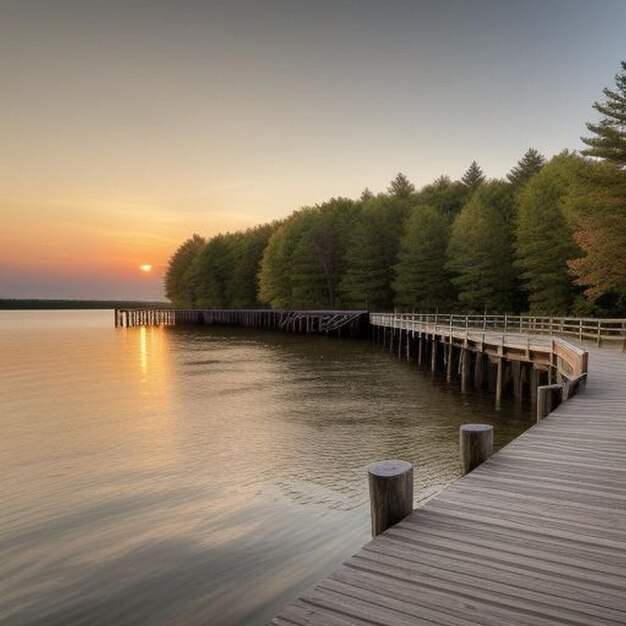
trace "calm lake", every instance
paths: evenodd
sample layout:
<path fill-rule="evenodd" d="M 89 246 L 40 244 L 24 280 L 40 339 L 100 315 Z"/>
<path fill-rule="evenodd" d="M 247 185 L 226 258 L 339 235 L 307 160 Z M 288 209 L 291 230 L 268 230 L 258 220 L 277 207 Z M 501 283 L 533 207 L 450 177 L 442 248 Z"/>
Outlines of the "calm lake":
<path fill-rule="evenodd" d="M 498 448 L 530 426 L 530 411 L 510 403 L 496 413 L 492 396 L 468 394 L 366 342 L 203 327 L 114 329 L 112 311 L 0 312 L 0 623 L 18 625 L 130 624 L 135 625 L 262 625 L 288 601 L 329 572 L 370 538 L 366 464 L 384 458 L 402 458 L 415 464 L 415 504 L 438 492 L 458 476 L 458 427 L 472 421 L 494 423 Z"/>

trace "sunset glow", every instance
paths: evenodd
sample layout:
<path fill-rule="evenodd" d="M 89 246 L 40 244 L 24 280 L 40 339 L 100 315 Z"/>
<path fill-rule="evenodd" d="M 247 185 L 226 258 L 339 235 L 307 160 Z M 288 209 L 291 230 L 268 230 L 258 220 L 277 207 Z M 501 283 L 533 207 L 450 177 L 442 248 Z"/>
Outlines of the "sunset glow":
<path fill-rule="evenodd" d="M 145 273 L 150 273 L 152 270 L 152 265 L 150 264 L 141 264 L 139 267 L 140 270 Z"/>
<path fill-rule="evenodd" d="M 365 187 L 382 192 L 399 170 L 419 187 L 444 174 L 458 178 L 473 159 L 477 159 L 488 177 L 503 176 L 531 144 L 548 157 L 565 147 L 578 148 L 576 138 L 585 133 L 584 112 L 611 78 L 623 50 L 624 3 L 611 0 L 611 20 L 583 3 L 564 21 L 558 3 L 521 3 L 515 13 L 516 38 L 507 36 L 512 23 L 505 3 L 480 3 L 478 10 L 465 3 L 387 3 L 288 3 L 269 11 L 263 3 L 184 2 L 184 12 L 159 2 L 151 11 L 120 4 L 60 1 L 55 12 L 44 3 L 2 2 L 0 20 L 5 57 L 13 60 L 3 78 L 0 171 L 0 297 L 163 299 L 163 269 L 181 242 L 194 233 L 208 237 L 283 218 L 298 208 L 339 196 L 357 198 Z M 571 63 L 582 55 L 578 42 L 596 37 L 604 44 L 581 65 Z M 534 71 L 532 82 L 516 78 L 523 72 Z M 150 258 L 152 271 L 137 268 Z"/>

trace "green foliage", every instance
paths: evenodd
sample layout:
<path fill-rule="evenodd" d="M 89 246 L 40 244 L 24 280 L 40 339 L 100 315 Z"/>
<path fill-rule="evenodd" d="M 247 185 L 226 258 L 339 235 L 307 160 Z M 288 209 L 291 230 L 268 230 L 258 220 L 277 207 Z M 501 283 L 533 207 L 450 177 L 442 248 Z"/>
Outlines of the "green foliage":
<path fill-rule="evenodd" d="M 366 187 L 361 194 L 360 199 L 359 197 L 360 202 L 364 203 L 374 198 L 374 195 L 368 187 Z"/>
<path fill-rule="evenodd" d="M 433 207 L 443 214 L 452 217 L 459 213 L 467 200 L 469 193 L 468 187 L 463 183 L 459 181 L 452 182 L 447 176 L 441 176 L 432 183 L 422 188 L 415 196 L 415 200 L 417 204 L 426 205 Z"/>
<path fill-rule="evenodd" d="M 538 151 L 533 148 L 529 148 L 526 152 L 523 157 L 511 171 L 507 174 L 507 178 L 512 185 L 518 187 L 522 186 L 536 174 L 539 172 L 545 163 L 545 159 Z"/>
<path fill-rule="evenodd" d="M 193 263 L 191 271 L 191 280 L 196 299 L 196 306 L 206 308 L 230 308 L 229 291 L 233 275 L 234 253 L 237 240 L 242 235 L 234 234 L 219 234 L 209 240 Z"/>
<path fill-rule="evenodd" d="M 444 310 L 452 306 L 455 299 L 455 291 L 450 282 L 450 276 L 446 266 L 446 251 L 450 230 L 449 220 L 437 208 L 421 205 L 414 208 L 407 218 L 398 256 L 398 262 L 395 267 L 396 278 L 393 284 L 396 305 L 403 308 L 425 311 Z"/>
<path fill-rule="evenodd" d="M 278 222 L 265 224 L 249 229 L 237 237 L 233 251 L 233 264 L 231 280 L 227 290 L 229 305 L 234 308 L 253 308 L 261 305 L 258 299 L 259 289 L 259 268 L 264 251 L 272 234 L 278 228 Z"/>
<path fill-rule="evenodd" d="M 271 238 L 262 260 L 260 272 L 260 299 L 276 308 L 334 308 L 338 305 L 337 289 L 340 278 L 345 269 L 347 240 L 357 211 L 357 205 L 351 200 L 339 198 L 315 207 L 303 209 L 294 214 Z"/>
<path fill-rule="evenodd" d="M 196 258 L 205 244 L 205 239 L 195 233 L 191 238 L 187 239 L 176 251 L 169 260 L 168 266 L 165 277 L 165 293 L 167 298 L 175 305 L 179 307 L 193 307 L 196 303 L 196 299 L 191 279 L 191 268 Z"/>
<path fill-rule="evenodd" d="M 415 192 L 415 187 L 407 178 L 404 174 L 398 173 L 394 179 L 391 182 L 388 188 L 388 193 L 396 198 L 405 199 L 409 198 L 411 194 Z"/>
<path fill-rule="evenodd" d="M 516 226 L 516 245 L 517 266 L 521 271 L 521 279 L 528 296 L 531 313 L 541 315 L 565 315 L 571 307 L 575 294 L 567 263 L 578 253 L 572 231 L 564 213 L 564 209 L 570 189 L 583 164 L 581 157 L 565 153 L 555 157 L 519 191 L 517 196 L 518 210 Z"/>
<path fill-rule="evenodd" d="M 498 312 L 527 310 L 535 314 L 558 314 L 570 311 L 592 314 L 626 313 L 626 63 L 622 63 L 622 72 L 616 76 L 616 89 L 604 89 L 606 100 L 593 106 L 604 117 L 596 124 L 587 124 L 593 136 L 583 140 L 587 145 L 584 154 L 601 159 L 601 163 L 564 152 L 545 164 L 543 156 L 530 147 L 503 181 L 488 181 L 475 160 L 458 182 L 442 176 L 418 191 L 401 172 L 391 181 L 387 193 L 375 195 L 366 187 L 357 201 L 340 198 L 294 212 L 288 219 L 238 233 L 217 235 L 207 242 L 196 234 L 173 254 L 165 278 L 166 295 L 178 306 L 192 306 L 245 308 L 268 304 L 276 308 L 365 308 L 389 311 L 394 305 L 410 309 L 455 308 L 455 301 L 468 310 Z"/>
<path fill-rule="evenodd" d="M 409 199 L 381 195 L 364 205 L 354 224 L 350 234 L 346 253 L 347 268 L 340 282 L 341 298 L 348 307 L 360 309 L 365 308 L 387 310 L 393 306 L 394 295 L 391 284 L 394 278 L 394 267 L 397 261 L 398 247 L 409 205 Z"/>
<path fill-rule="evenodd" d="M 461 178 L 461 182 L 471 191 L 476 190 L 479 186 L 485 182 L 485 177 L 482 170 L 476 161 L 472 161 L 469 167 Z"/>
<path fill-rule="evenodd" d="M 597 124 L 587 123 L 587 128 L 594 135 L 581 140 L 589 147 L 582 151 L 584 155 L 601 158 L 623 168 L 626 164 L 626 62 L 621 61 L 622 71 L 615 76 L 616 90 L 605 88 L 603 92 L 606 98 L 604 102 L 595 102 L 593 106 L 603 117 Z"/>
<path fill-rule="evenodd" d="M 513 263 L 511 224 L 514 212 L 512 195 L 510 186 L 500 181 L 483 183 L 474 193 L 454 222 L 448 248 L 448 269 L 454 273 L 452 281 L 459 289 L 459 301 L 469 309 L 475 311 L 486 309 L 492 312 L 503 312 L 512 310 L 515 299 L 515 277 Z"/>

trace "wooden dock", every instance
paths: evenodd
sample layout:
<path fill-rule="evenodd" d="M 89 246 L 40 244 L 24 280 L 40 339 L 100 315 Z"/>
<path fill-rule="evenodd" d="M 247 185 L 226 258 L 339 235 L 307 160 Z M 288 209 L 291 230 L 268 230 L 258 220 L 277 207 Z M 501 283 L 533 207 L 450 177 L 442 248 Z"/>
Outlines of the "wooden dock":
<path fill-rule="evenodd" d="M 404 520 L 380 534 L 323 581 L 290 604 L 270 622 L 274 626 L 469 626 L 585 626 L 626 624 L 626 352 L 626 320 L 598 320 L 517 316 L 465 316 L 370 314 L 363 312 L 169 310 L 165 312 L 117 310 L 115 316 L 116 326 L 129 327 L 146 324 L 225 324 L 294 332 L 363 337 L 365 329 L 374 342 L 396 355 L 445 375 L 450 382 L 494 392 L 497 398 L 508 388 L 518 399 L 527 396 L 537 405 L 537 424 Z M 590 338 L 595 344 L 618 343 L 614 349 L 595 347 L 588 352 L 572 342 Z M 549 394 L 556 390 L 564 401 L 553 412 Z"/>
<path fill-rule="evenodd" d="M 590 354 L 590 377 L 584 393 L 575 396 L 480 466 L 395 526 L 373 540 L 327 578 L 283 610 L 271 623 L 275 626 L 397 626 L 436 625 L 454 626 L 479 625 L 485 626 L 626 625 L 626 355 L 618 350 L 593 348 Z"/>

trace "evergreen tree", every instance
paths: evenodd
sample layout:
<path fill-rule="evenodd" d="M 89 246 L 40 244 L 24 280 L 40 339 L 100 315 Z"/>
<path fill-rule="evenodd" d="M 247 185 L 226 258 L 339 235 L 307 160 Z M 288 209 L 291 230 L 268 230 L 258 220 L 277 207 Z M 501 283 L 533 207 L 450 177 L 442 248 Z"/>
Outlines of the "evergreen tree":
<path fill-rule="evenodd" d="M 192 307 L 196 305 L 196 300 L 191 278 L 191 269 L 194 261 L 205 245 L 205 239 L 195 233 L 191 238 L 187 239 L 176 251 L 169 260 L 168 266 L 165 277 L 165 293 L 167 298 L 175 305 L 179 307 Z"/>
<path fill-rule="evenodd" d="M 585 295 L 592 300 L 611 297 L 621 300 L 621 304 L 615 310 L 621 313 L 626 309 L 626 62 L 621 62 L 622 71 L 615 77 L 616 89 L 604 89 L 605 102 L 595 102 L 593 106 L 603 117 L 598 124 L 588 123 L 587 127 L 594 135 L 589 138 L 582 138 L 588 147 L 582 154 L 601 159 L 600 163 L 590 162 L 586 164 L 570 203 L 575 224 L 575 239 L 584 254 L 581 258 L 571 260 L 570 267 L 576 277 L 576 283 L 586 288 Z"/>
<path fill-rule="evenodd" d="M 364 203 L 369 201 L 373 199 L 374 195 L 368 187 L 366 187 L 361 194 L 360 199 L 361 202 Z"/>
<path fill-rule="evenodd" d="M 302 216 L 302 210 L 294 213 L 272 234 L 264 251 L 259 270 L 259 299 L 262 303 L 270 305 L 274 308 L 291 308 L 292 304 L 292 275 L 291 266 L 294 250 L 298 244 L 304 224 L 304 220 Z"/>
<path fill-rule="evenodd" d="M 538 151 L 533 148 L 529 148 L 524 155 L 522 159 L 518 161 L 517 165 L 507 174 L 507 178 L 512 185 L 518 187 L 523 185 L 533 176 L 541 170 L 545 162 L 544 158 Z"/>
<path fill-rule="evenodd" d="M 592 300 L 613 296 L 618 302 L 613 308 L 613 315 L 626 315 L 626 172 L 613 163 L 605 162 L 598 163 L 588 162 L 569 196 L 569 205 L 575 226 L 574 238 L 583 253 L 582 257 L 570 260 L 570 268 L 576 277 L 576 283 L 585 288 L 585 296 Z"/>
<path fill-rule="evenodd" d="M 512 235 L 510 225 L 513 213 L 513 201 L 510 186 L 500 181 L 484 183 L 473 193 L 465 206 L 454 222 L 448 248 L 448 268 L 454 275 L 452 281 L 459 289 L 459 299 L 467 308 L 479 312 L 486 308 L 493 313 L 511 311 L 515 302 L 515 275 L 513 265 Z"/>
<path fill-rule="evenodd" d="M 581 139 L 589 147 L 581 152 L 585 155 L 600 158 L 616 165 L 622 169 L 626 168 L 626 62 L 621 61 L 622 71 L 615 76 L 616 90 L 605 88 L 603 92 L 606 98 L 604 102 L 595 102 L 593 106 L 604 117 L 597 123 L 587 123 L 587 128 L 594 136 Z"/>
<path fill-rule="evenodd" d="M 190 279 L 196 296 L 196 305 L 205 308 L 228 308 L 230 304 L 229 299 L 229 288 L 232 278 L 233 259 L 236 242 L 240 234 L 219 234 L 210 239 L 193 262 Z"/>
<path fill-rule="evenodd" d="M 408 200 L 381 195 L 363 207 L 351 231 L 346 252 L 347 268 L 341 279 L 340 288 L 344 303 L 351 308 L 364 308 L 387 310 L 393 307 L 393 292 L 391 284 L 394 278 L 394 267 L 396 263 L 399 243 L 408 209 Z"/>
<path fill-rule="evenodd" d="M 431 311 L 437 309 L 448 309 L 455 300 L 455 291 L 450 281 L 450 276 L 446 266 L 446 252 L 450 230 L 449 220 L 435 208 L 423 204 L 412 210 L 405 224 L 405 229 L 401 242 L 395 272 L 396 277 L 393 286 L 395 293 L 395 304 L 400 307 L 409 308 L 416 308 L 422 311 Z"/>
<path fill-rule="evenodd" d="M 278 222 L 265 224 L 246 230 L 235 242 L 233 253 L 233 261 L 232 276 L 227 291 L 229 306 L 235 308 L 245 308 L 258 307 L 260 304 L 258 300 L 259 284 L 259 268 L 263 254 L 271 235 L 278 227 Z"/>
<path fill-rule="evenodd" d="M 582 165 L 581 158 L 565 153 L 555 157 L 519 191 L 517 197 L 518 211 L 516 229 L 516 245 L 517 266 L 521 271 L 521 281 L 529 295 L 530 313 L 542 315 L 563 315 L 568 313 L 575 295 L 567 264 L 577 253 L 572 231 L 564 213 L 565 202 L 572 184 Z"/>
<path fill-rule="evenodd" d="M 394 179 L 391 182 L 388 188 L 388 193 L 392 196 L 402 199 L 407 199 L 411 194 L 415 192 L 415 187 L 407 178 L 404 174 L 398 173 Z"/>
<path fill-rule="evenodd" d="M 431 206 L 450 218 L 452 218 L 460 212 L 468 197 L 468 188 L 462 182 L 458 181 L 453 182 L 446 176 L 441 176 L 431 184 L 424 186 L 416 195 L 416 202 L 420 204 Z"/>
<path fill-rule="evenodd" d="M 469 167 L 463 175 L 461 181 L 468 189 L 472 191 L 476 190 L 479 186 L 485 182 L 485 177 L 480 167 L 476 161 L 472 161 Z"/>
<path fill-rule="evenodd" d="M 302 209 L 296 213 L 271 237 L 263 256 L 260 273 L 260 298 L 274 307 L 297 308 L 334 308 L 338 301 L 338 283 L 346 267 L 346 252 L 347 242 L 358 207 L 353 200 L 338 198 L 318 206 Z"/>

